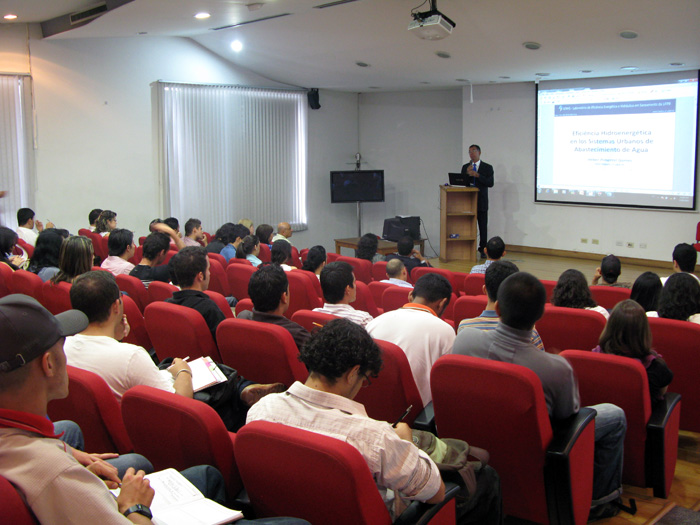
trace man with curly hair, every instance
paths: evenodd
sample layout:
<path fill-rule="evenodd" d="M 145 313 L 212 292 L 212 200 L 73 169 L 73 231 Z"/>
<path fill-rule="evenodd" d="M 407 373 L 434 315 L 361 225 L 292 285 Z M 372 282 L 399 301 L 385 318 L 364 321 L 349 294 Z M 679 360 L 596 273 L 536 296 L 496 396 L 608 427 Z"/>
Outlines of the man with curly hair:
<path fill-rule="evenodd" d="M 384 499 L 390 501 L 393 497 L 392 490 L 410 499 L 437 504 L 444 499 L 445 487 L 435 463 L 413 444 L 411 430 L 407 424 L 399 423 L 395 429 L 389 423 L 373 420 L 367 416 L 364 406 L 352 400 L 371 377 L 376 377 L 382 365 L 381 351 L 371 337 L 361 326 L 346 319 L 339 319 L 330 322 L 310 339 L 300 352 L 300 360 L 308 367 L 309 375 L 305 383 L 295 382 L 285 393 L 267 395 L 248 411 L 247 421 L 264 420 L 299 428 L 340 439 L 355 447 L 365 459 Z"/>

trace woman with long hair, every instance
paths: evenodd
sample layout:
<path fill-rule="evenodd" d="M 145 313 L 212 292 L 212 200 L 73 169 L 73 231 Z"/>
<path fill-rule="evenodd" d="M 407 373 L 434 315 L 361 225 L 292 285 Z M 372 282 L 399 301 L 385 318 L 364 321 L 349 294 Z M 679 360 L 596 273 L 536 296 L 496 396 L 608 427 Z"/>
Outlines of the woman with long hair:
<path fill-rule="evenodd" d="M 659 298 L 658 313 L 659 317 L 700 323 L 700 285 L 695 277 L 687 273 L 673 273 L 666 281 Z"/>
<path fill-rule="evenodd" d="M 367 233 L 360 238 L 356 252 L 355 257 L 360 259 L 364 259 L 374 263 L 379 259 L 377 256 L 378 240 L 377 236 L 371 233 Z"/>
<path fill-rule="evenodd" d="M 28 270 L 36 274 L 45 282 L 50 279 L 59 272 L 59 265 L 60 251 L 64 238 L 59 232 L 53 229 L 45 229 L 38 235 L 34 251 L 29 264 Z"/>
<path fill-rule="evenodd" d="M 239 244 L 236 251 L 236 258 L 245 259 L 251 262 L 254 267 L 258 267 L 262 262 L 258 257 L 260 250 L 260 243 L 256 235 L 247 235 Z"/>
<path fill-rule="evenodd" d="M 595 311 L 601 314 L 607 319 L 610 315 L 605 308 L 598 306 L 592 295 L 585 277 L 580 270 L 570 269 L 563 272 L 553 290 L 551 300 L 551 304 L 555 306 L 584 309 Z"/>
<path fill-rule="evenodd" d="M 110 210 L 103 210 L 97 219 L 96 224 L 95 233 L 98 233 L 103 236 L 108 236 L 111 231 L 117 227 L 117 213 Z"/>
<path fill-rule="evenodd" d="M 599 339 L 599 346 L 592 351 L 619 355 L 639 360 L 646 369 L 652 402 L 662 399 L 673 377 L 673 373 L 668 368 L 662 357 L 652 349 L 652 337 L 646 313 L 643 307 L 633 300 L 629 299 L 620 302 L 615 306 Z"/>
<path fill-rule="evenodd" d="M 94 256 L 93 247 L 91 240 L 84 236 L 72 236 L 64 241 L 61 247 L 59 257 L 59 272 L 51 278 L 51 282 L 55 283 L 64 282 L 72 283 L 78 276 L 91 270 L 92 268 Z"/>
<path fill-rule="evenodd" d="M 646 312 L 657 312 L 659 299 L 663 287 L 659 275 L 653 272 L 648 271 L 641 274 L 635 281 L 632 287 L 630 298 L 642 306 Z"/>
<path fill-rule="evenodd" d="M 309 249 L 305 260 L 302 266 L 302 269 L 313 273 L 320 279 L 320 273 L 325 266 L 327 261 L 327 256 L 325 248 L 319 244 Z"/>
<path fill-rule="evenodd" d="M 292 246 L 287 240 L 277 240 L 272 244 L 271 251 L 271 263 L 280 265 L 285 271 L 289 271 L 297 268 L 291 265 L 292 253 Z"/>
<path fill-rule="evenodd" d="M 10 266 L 13 270 L 17 270 L 22 265 L 24 261 L 21 256 L 12 254 L 13 251 L 17 242 L 18 237 L 17 233 L 9 228 L 0 225 L 0 263 L 4 263 Z"/>

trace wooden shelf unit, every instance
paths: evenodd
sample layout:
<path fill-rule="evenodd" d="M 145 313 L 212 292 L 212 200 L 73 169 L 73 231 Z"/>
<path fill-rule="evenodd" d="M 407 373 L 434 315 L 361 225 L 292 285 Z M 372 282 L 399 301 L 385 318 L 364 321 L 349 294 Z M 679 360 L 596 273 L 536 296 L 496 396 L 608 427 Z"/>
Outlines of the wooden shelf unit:
<path fill-rule="evenodd" d="M 441 185 L 440 190 L 441 229 L 440 238 L 440 262 L 446 262 L 458 260 L 472 263 L 476 263 L 477 232 L 477 225 L 476 218 L 478 189 L 469 187 L 452 187 Z M 453 234 L 457 234 L 458 238 L 449 238 Z"/>

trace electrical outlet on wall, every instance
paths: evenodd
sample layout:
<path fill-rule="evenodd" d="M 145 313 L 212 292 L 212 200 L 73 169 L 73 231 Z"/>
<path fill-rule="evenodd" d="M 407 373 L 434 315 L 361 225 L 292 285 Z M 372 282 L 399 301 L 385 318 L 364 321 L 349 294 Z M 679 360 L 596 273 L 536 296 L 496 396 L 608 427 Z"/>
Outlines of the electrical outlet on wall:
<path fill-rule="evenodd" d="M 640 243 L 639 246 L 640 249 L 647 249 L 647 244 L 645 243 Z"/>
<path fill-rule="evenodd" d="M 591 242 L 591 244 L 595 245 L 599 245 L 599 240 L 597 239 L 592 239 Z"/>
<path fill-rule="evenodd" d="M 627 242 L 626 245 L 627 248 L 634 248 L 634 243 L 632 242 Z"/>
<path fill-rule="evenodd" d="M 586 238 L 581 238 L 580 242 L 583 244 L 587 244 L 588 243 L 588 239 Z"/>
<path fill-rule="evenodd" d="M 616 241 L 616 245 L 617 247 L 621 247 L 623 246 L 623 242 L 621 241 Z"/>

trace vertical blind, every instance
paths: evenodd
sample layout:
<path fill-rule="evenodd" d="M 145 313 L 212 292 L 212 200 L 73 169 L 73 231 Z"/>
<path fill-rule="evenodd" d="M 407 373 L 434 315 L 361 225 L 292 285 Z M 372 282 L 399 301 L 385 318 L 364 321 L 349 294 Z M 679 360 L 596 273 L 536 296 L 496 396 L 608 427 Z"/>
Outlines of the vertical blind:
<path fill-rule="evenodd" d="M 0 75 L 0 191 L 7 191 L 6 197 L 0 200 L 0 224 L 16 230 L 16 210 L 22 207 L 32 207 L 34 198 L 34 168 L 33 135 L 31 103 L 31 78 L 23 75 Z"/>
<path fill-rule="evenodd" d="M 266 223 L 274 225 L 282 221 L 289 222 L 294 230 L 306 229 L 307 112 L 304 92 L 214 85 L 196 85 L 158 82 L 154 85 L 156 100 L 155 111 L 159 169 L 164 186 L 166 212 L 183 222 L 192 217 L 201 219 L 205 230 L 213 231 L 225 222 L 237 222 L 242 218 L 250 218 L 255 224 Z"/>

